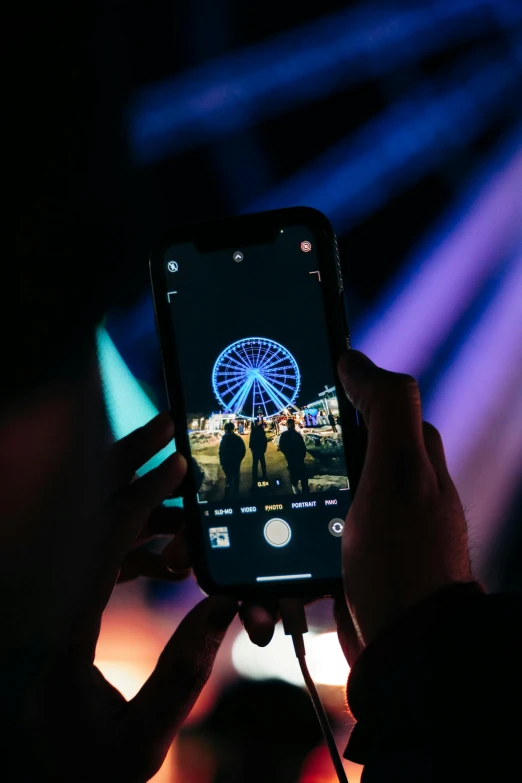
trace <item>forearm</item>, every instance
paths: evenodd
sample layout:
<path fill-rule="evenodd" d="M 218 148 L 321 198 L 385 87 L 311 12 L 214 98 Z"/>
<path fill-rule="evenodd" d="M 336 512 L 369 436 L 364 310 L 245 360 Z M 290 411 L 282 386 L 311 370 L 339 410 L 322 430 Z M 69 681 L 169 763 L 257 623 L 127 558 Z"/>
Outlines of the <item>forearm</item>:
<path fill-rule="evenodd" d="M 402 783 L 422 783 L 433 780 L 472 780 L 474 775 L 488 773 L 498 780 L 500 768 L 510 769 L 515 755 L 514 737 L 521 720 L 518 714 L 521 677 L 522 644 L 519 638 L 522 614 L 520 597 L 506 595 L 484 595 L 477 584 L 460 584 L 440 591 L 406 613 L 378 637 L 361 655 L 352 669 L 348 687 L 349 705 L 357 721 L 345 755 L 352 760 L 366 765 L 362 783 L 385 783 L 396 780 Z"/>

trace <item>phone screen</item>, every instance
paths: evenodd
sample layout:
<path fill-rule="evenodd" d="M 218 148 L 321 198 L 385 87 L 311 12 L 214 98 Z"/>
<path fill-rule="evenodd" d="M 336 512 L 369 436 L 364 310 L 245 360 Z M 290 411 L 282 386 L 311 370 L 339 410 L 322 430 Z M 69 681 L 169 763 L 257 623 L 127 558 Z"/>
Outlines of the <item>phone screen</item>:
<path fill-rule="evenodd" d="M 168 304 L 178 357 L 192 461 L 198 494 L 198 506 L 211 578 L 221 585 L 338 578 L 340 574 L 341 536 L 350 498 L 337 395 L 328 341 L 314 233 L 310 227 L 296 225 L 279 228 L 272 242 L 201 253 L 191 241 L 168 248 L 164 260 Z"/>

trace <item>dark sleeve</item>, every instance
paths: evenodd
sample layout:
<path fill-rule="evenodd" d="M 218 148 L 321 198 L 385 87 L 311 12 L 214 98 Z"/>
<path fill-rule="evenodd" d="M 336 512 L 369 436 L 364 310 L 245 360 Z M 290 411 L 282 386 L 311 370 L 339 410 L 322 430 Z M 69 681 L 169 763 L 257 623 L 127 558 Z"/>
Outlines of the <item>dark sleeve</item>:
<path fill-rule="evenodd" d="M 242 438 L 239 438 L 240 443 L 240 447 L 241 461 L 242 461 L 246 453 L 246 447 L 244 442 Z"/>
<path fill-rule="evenodd" d="M 439 781 L 498 781 L 515 779 L 520 772 L 522 672 L 522 598 L 513 594 L 485 595 L 477 583 L 453 585 L 426 599 L 399 618 L 364 650 L 353 667 L 348 682 L 348 702 L 356 723 L 345 753 L 346 758 L 365 765 L 361 783 L 423 783 Z"/>

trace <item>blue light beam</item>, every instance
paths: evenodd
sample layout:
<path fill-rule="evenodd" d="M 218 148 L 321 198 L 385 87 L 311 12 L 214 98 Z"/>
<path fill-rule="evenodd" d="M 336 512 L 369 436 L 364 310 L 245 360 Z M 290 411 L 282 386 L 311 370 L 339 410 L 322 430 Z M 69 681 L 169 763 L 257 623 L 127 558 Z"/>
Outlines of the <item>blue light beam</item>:
<path fill-rule="evenodd" d="M 452 152 L 469 144 L 502 112 L 513 112 L 519 96 L 522 71 L 522 40 L 513 48 L 511 57 L 483 64 L 483 56 L 468 57 L 440 79 L 427 83 L 368 123 L 347 139 L 334 146 L 295 175 L 248 206 L 245 212 L 270 210 L 299 204 L 316 208 L 328 215 L 338 233 L 344 232 L 352 225 L 385 203 L 395 194 L 437 166 Z"/>
<path fill-rule="evenodd" d="M 357 346 L 378 364 L 393 370 L 418 376 L 423 373 L 440 347 L 448 339 L 459 320 L 479 294 L 488 278 L 493 276 L 522 240 L 522 128 L 518 128 L 492 159 L 487 162 L 464 189 L 458 200 L 407 261 L 355 331 Z"/>
<path fill-rule="evenodd" d="M 115 440 L 119 440 L 147 423 L 158 414 L 158 410 L 143 390 L 119 353 L 104 327 L 97 331 L 97 349 L 100 374 L 109 424 Z M 143 475 L 159 465 L 176 450 L 173 440 L 137 471 L 138 475 Z M 164 506 L 181 506 L 183 502 L 179 499 L 165 499 Z"/>
<path fill-rule="evenodd" d="M 510 28 L 522 19 L 522 4 L 509 0 L 439 0 L 429 5 L 391 9 L 378 5 L 337 13 L 276 36 L 258 45 L 207 63 L 179 77 L 165 81 L 138 93 L 131 103 L 128 116 L 129 143 L 136 164 L 149 164 L 172 152 L 183 150 L 206 142 L 210 139 L 234 132 L 346 88 L 350 84 L 373 78 L 463 41 L 491 33 L 492 24 L 498 29 Z"/>

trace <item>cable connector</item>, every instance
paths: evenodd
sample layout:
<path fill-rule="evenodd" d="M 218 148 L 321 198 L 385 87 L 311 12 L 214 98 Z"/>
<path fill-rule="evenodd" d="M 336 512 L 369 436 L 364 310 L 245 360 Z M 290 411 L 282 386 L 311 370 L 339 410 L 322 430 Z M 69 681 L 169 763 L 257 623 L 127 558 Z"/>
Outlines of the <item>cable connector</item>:
<path fill-rule="evenodd" d="M 285 634 L 292 637 L 295 652 L 314 708 L 319 722 L 336 772 L 339 783 L 348 783 L 346 775 L 325 710 L 321 702 L 320 697 L 308 669 L 306 661 L 306 653 L 303 636 L 308 630 L 303 599 L 298 598 L 282 598 L 278 601 Z"/>
<path fill-rule="evenodd" d="M 308 632 L 308 628 L 303 599 L 299 598 L 279 598 L 279 606 L 285 635 L 304 634 Z"/>
<path fill-rule="evenodd" d="M 303 600 L 300 598 L 280 598 L 279 605 L 284 631 L 286 635 L 290 635 L 292 638 L 296 655 L 298 658 L 306 654 L 303 635 L 308 632 L 308 629 Z"/>

